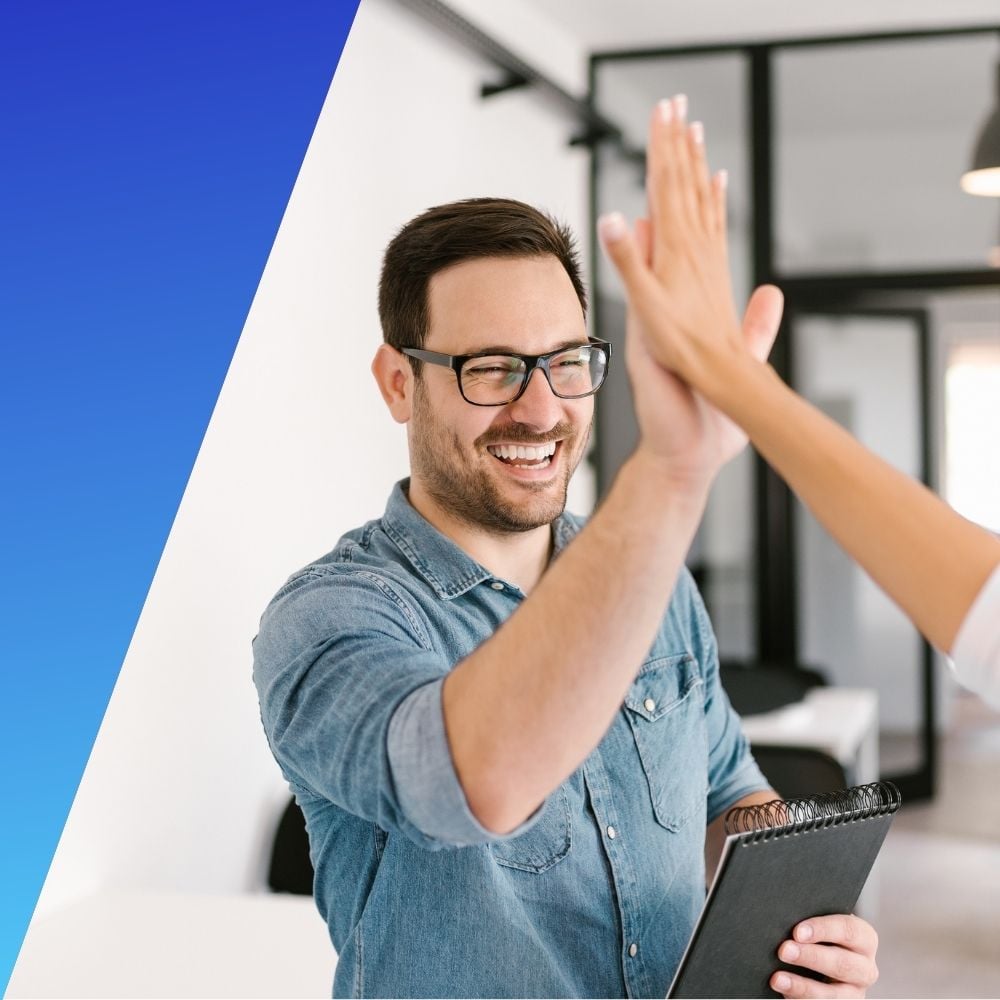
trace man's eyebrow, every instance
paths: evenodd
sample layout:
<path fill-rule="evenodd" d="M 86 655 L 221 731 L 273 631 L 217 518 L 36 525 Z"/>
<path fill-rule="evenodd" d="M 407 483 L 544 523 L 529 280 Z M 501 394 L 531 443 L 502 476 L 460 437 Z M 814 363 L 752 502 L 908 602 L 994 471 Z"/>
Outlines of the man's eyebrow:
<path fill-rule="evenodd" d="M 509 345 L 489 345 L 470 352 L 472 354 L 487 354 L 520 355 L 525 353 L 517 348 Z M 588 346 L 588 341 L 577 338 L 572 338 L 561 342 L 550 350 L 542 353 L 545 354 L 574 347 Z"/>

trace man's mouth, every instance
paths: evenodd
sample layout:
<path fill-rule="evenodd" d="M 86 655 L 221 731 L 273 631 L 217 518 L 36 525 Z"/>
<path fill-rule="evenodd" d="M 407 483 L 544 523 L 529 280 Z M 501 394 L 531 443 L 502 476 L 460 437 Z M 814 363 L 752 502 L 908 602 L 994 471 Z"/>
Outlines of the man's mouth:
<path fill-rule="evenodd" d="M 505 464 L 516 468 L 536 470 L 546 469 L 551 463 L 560 441 L 551 441 L 538 445 L 510 444 L 496 444 L 487 446 L 487 450 L 496 458 Z"/>

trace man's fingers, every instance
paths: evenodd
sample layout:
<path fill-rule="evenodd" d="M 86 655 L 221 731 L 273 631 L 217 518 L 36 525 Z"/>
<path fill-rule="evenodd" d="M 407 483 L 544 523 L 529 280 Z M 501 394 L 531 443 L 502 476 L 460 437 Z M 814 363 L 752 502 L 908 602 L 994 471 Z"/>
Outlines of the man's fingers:
<path fill-rule="evenodd" d="M 837 945 L 815 944 L 802 944 L 792 941 L 785 941 L 778 950 L 778 956 L 784 962 L 820 973 L 835 982 L 848 984 L 864 989 L 870 986 L 877 980 L 878 974 L 876 965 L 872 957 L 866 954 L 861 954 Z"/>
<path fill-rule="evenodd" d="M 839 914 L 813 917 L 798 924 L 793 930 L 793 940 L 799 944 L 814 943 L 836 944 L 865 955 L 874 956 L 878 945 L 878 935 L 870 923 L 854 915 Z"/>
<path fill-rule="evenodd" d="M 638 246 L 641 258 L 647 267 L 651 267 L 652 261 L 652 240 L 653 236 L 652 227 L 650 220 L 645 218 L 637 218 L 635 224 L 635 236 Z"/>
<path fill-rule="evenodd" d="M 599 218 L 597 228 L 606 253 L 621 277 L 629 298 L 640 295 L 652 277 L 649 271 L 638 240 L 631 234 L 624 218 L 620 213 L 612 212 Z M 648 230 L 643 237 L 648 243 L 649 237 Z"/>
<path fill-rule="evenodd" d="M 762 285 L 753 292 L 744 314 L 742 328 L 744 340 L 748 350 L 757 360 L 762 361 L 767 359 L 779 329 L 783 311 L 783 293 L 774 285 Z"/>
<path fill-rule="evenodd" d="M 869 923 L 853 915 L 833 915 L 809 918 L 793 928 L 793 940 L 784 942 L 779 949 L 779 957 L 784 961 L 812 969 L 831 978 L 833 982 L 823 983 L 783 970 L 772 974 L 770 982 L 773 989 L 787 997 L 821 997 L 864 996 L 866 990 L 877 978 L 878 973 L 874 958 L 878 943 L 877 933 Z"/>
<path fill-rule="evenodd" d="M 829 984 L 783 971 L 772 975 L 769 981 L 771 988 L 782 995 L 789 998 L 824 998 L 863 997 L 865 993 L 861 989 L 837 983 Z"/>

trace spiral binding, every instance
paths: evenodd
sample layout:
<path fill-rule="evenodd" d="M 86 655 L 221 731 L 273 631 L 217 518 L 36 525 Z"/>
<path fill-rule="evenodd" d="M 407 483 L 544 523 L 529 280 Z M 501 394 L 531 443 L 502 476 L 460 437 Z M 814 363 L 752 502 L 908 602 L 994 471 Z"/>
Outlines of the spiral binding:
<path fill-rule="evenodd" d="M 901 801 L 899 790 L 892 782 L 880 781 L 834 792 L 784 800 L 779 799 L 756 805 L 733 808 L 726 814 L 724 824 L 726 836 L 751 834 L 743 843 L 755 843 L 770 839 L 872 818 L 897 812 Z"/>

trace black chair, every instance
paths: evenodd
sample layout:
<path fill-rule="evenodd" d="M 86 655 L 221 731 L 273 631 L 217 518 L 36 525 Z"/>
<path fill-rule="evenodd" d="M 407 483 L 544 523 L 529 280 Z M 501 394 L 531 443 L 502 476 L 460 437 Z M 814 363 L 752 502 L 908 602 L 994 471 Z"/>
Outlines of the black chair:
<path fill-rule="evenodd" d="M 767 745 L 754 745 L 751 750 L 759 766 L 772 787 L 784 798 L 794 798 L 842 790 L 848 785 L 845 769 L 835 758 L 822 751 L 806 747 Z"/>
<path fill-rule="evenodd" d="M 276 831 L 272 847 L 268 876 L 268 885 L 271 891 L 312 896 L 314 873 L 309 853 L 309 843 L 304 815 L 293 796 L 283 812 Z"/>
<path fill-rule="evenodd" d="M 762 714 L 801 701 L 812 688 L 828 684 L 824 676 L 819 670 L 792 663 L 750 663 L 739 661 L 722 661 L 720 665 L 720 678 L 734 708 L 741 715 Z M 808 747 L 754 744 L 752 750 L 759 766 L 773 788 L 786 799 L 841 790 L 849 785 L 843 765 L 827 753 Z"/>
<path fill-rule="evenodd" d="M 827 685 L 827 681 L 821 671 L 797 664 L 750 662 L 723 659 L 720 663 L 720 679 L 736 712 L 742 716 L 765 713 L 802 700 L 810 688 Z"/>

